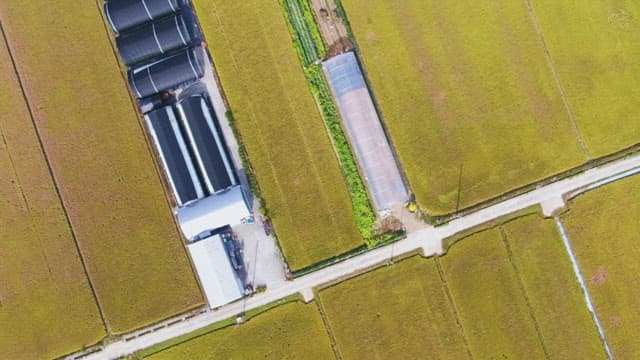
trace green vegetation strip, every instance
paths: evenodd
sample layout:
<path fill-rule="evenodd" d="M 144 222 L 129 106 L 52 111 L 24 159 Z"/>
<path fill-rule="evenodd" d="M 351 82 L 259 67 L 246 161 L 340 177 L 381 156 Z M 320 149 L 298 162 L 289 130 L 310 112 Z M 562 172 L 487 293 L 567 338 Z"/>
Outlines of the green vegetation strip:
<path fill-rule="evenodd" d="M 305 66 L 307 66 L 324 57 L 326 50 L 319 31 L 309 5 L 308 0 L 281 0 L 282 4 L 293 30 L 294 38 L 296 42 L 299 53 Z"/>
<path fill-rule="evenodd" d="M 597 314 L 609 345 L 615 358 L 640 358 L 640 343 L 636 340 L 640 322 L 640 276 L 640 248 L 638 241 L 640 210 L 640 176 L 636 175 L 582 194 L 570 202 L 569 211 L 561 216 L 562 220 Z"/>
<path fill-rule="evenodd" d="M 26 2 L 0 1 L 0 17 L 32 110 L 33 116 L 79 247 L 105 319 L 108 331 L 114 334 L 125 333 L 201 305 L 203 300 L 175 223 L 139 119 L 109 40 L 109 35 L 98 5 L 94 0 L 79 3 L 32 0 Z M 57 247 L 45 252 L 40 248 L 40 262 L 44 263 L 58 256 Z M 55 235 L 41 236 L 41 242 L 49 245 Z M 35 289 L 31 295 L 35 298 L 42 295 Z M 75 278 L 71 275 L 58 274 L 64 279 Z M 57 285 L 66 287 L 67 281 L 62 280 Z M 59 271 L 52 265 L 52 273 Z M 37 314 L 43 309 L 34 309 Z"/>
<path fill-rule="evenodd" d="M 431 216 L 445 215 L 484 202 L 507 192 L 583 164 L 587 159 L 578 140 L 525 2 L 409 0 L 396 3 L 383 0 L 342 0 L 376 99 L 418 204 Z M 624 125 L 633 118 L 618 117 Z"/>
<path fill-rule="evenodd" d="M 314 359 L 332 359 L 333 355 L 330 342 L 320 315 L 315 304 L 305 304 L 299 300 L 275 308 L 249 321 L 238 326 L 227 326 L 222 329 L 208 332 L 149 356 L 151 360 L 214 359 L 299 359 L 303 358 Z M 137 358 L 143 358 L 140 353 Z"/>

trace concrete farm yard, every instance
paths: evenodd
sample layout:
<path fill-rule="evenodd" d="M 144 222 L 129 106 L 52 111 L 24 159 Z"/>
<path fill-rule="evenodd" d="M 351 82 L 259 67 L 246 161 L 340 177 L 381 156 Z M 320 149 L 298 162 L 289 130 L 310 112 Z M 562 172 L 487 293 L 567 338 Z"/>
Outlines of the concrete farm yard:
<path fill-rule="evenodd" d="M 564 1 L 470 1 L 452 2 L 430 1 L 378 1 L 342 0 L 383 117 L 419 205 L 431 215 L 444 215 L 498 196 L 508 191 L 572 168 L 587 161 L 637 144 L 640 126 L 637 83 L 639 79 L 638 47 L 640 6 L 634 1 L 600 1 L 587 4 Z"/>

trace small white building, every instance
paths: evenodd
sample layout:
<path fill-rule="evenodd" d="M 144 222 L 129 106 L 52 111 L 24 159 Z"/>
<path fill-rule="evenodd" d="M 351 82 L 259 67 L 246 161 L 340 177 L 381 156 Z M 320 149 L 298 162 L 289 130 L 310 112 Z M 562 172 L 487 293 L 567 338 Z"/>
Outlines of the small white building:
<path fill-rule="evenodd" d="M 196 240 L 208 231 L 229 225 L 234 226 L 240 224 L 251 215 L 240 186 L 235 186 L 223 192 L 213 195 L 181 208 L 177 208 L 177 215 L 181 229 L 186 238 L 190 240 Z"/>
<path fill-rule="evenodd" d="M 243 296 L 244 289 L 242 283 L 234 269 L 227 253 L 222 237 L 219 235 L 214 235 L 187 245 L 187 247 L 206 297 L 208 303 L 211 308 L 216 308 L 238 299 Z"/>

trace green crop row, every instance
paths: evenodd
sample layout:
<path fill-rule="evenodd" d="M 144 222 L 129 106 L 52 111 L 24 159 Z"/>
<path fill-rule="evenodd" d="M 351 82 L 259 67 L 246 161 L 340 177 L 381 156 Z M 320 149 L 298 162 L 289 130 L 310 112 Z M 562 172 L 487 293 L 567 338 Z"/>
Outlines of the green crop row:
<path fill-rule="evenodd" d="M 282 0 L 282 6 L 287 14 L 287 18 L 292 30 L 297 51 L 302 59 L 305 66 L 312 64 L 321 57 L 320 53 L 324 53 L 324 45 L 323 45 L 312 15 L 306 1 L 294 0 Z M 315 32 L 310 29 L 315 29 Z M 319 43 L 316 41 L 320 39 Z"/>

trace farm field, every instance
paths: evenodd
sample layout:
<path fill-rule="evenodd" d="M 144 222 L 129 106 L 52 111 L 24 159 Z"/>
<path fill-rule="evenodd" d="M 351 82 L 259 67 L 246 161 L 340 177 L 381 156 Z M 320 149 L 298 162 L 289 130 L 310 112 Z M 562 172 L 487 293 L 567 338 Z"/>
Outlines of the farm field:
<path fill-rule="evenodd" d="M 438 354 L 439 359 L 462 359 L 468 357 L 462 332 L 456 322 L 453 310 L 440 279 L 435 261 L 413 257 L 391 267 L 385 267 L 320 291 L 320 297 L 341 354 L 344 359 L 369 359 L 424 358 L 425 354 Z"/>
<path fill-rule="evenodd" d="M 0 138 L 0 359 L 57 358 L 84 346 L 98 342 L 105 334 L 100 314 L 86 277 L 58 196 L 39 143 L 4 41 L 0 39 Z"/>
<path fill-rule="evenodd" d="M 544 358 L 545 355 L 525 298 L 521 290 L 519 280 L 511 264 L 499 230 L 491 229 L 466 238 L 455 244 L 446 256 L 441 259 L 443 269 L 462 325 L 468 337 L 470 349 L 474 357 L 485 359 L 492 358 Z"/>
<path fill-rule="evenodd" d="M 503 193 L 584 163 L 588 158 L 579 141 L 526 6 L 525 2 L 469 1 L 445 2 L 430 0 L 386 1 L 342 0 L 347 16 L 357 41 L 371 83 L 385 121 L 419 205 L 431 215 L 444 215 L 495 197 Z"/>
<path fill-rule="evenodd" d="M 363 241 L 357 229 L 347 188 L 317 106 L 307 84 L 287 27 L 284 12 L 277 1 L 242 1 L 198 0 L 194 2 L 226 95 L 234 114 L 235 124 L 245 145 L 284 255 L 291 269 L 295 271 L 362 245 Z"/>
<path fill-rule="evenodd" d="M 583 2 L 548 0 L 537 0 L 531 2 L 559 77 L 562 83 L 577 124 L 581 131 L 592 156 L 597 157 L 640 143 L 640 89 L 637 85 L 640 81 L 640 49 L 637 45 L 640 41 L 640 3 L 632 0 L 610 0 Z"/>
<path fill-rule="evenodd" d="M 252 319 L 238 327 L 232 326 L 200 336 L 194 339 L 149 356 L 150 360 L 213 359 L 330 359 L 334 357 L 325 327 L 315 304 L 305 304 L 301 302 L 294 302 L 271 310 Z"/>
<path fill-rule="evenodd" d="M 106 320 L 107 330 L 112 333 L 123 333 L 202 304 L 202 297 L 173 220 L 147 145 L 107 36 L 99 8 L 95 2 L 74 3 L 35 0 L 27 2 L 0 1 L 0 18 L 16 61 L 36 123 L 73 229 Z"/>
<path fill-rule="evenodd" d="M 546 356 L 565 359 L 606 358 L 605 351 L 590 315 L 555 223 L 551 220 L 544 220 L 537 215 L 529 215 L 469 236 L 458 241 L 445 256 L 435 259 L 413 257 L 321 290 L 320 298 L 341 355 L 346 359 L 369 358 L 419 358 L 425 354 L 436 353 L 443 359 L 480 358 L 542 358 Z"/>
<path fill-rule="evenodd" d="M 603 359 L 607 357 L 594 322 L 586 306 L 582 291 L 577 281 L 567 253 L 555 223 L 551 220 L 544 220 L 534 215 L 505 224 L 503 228 L 512 254 L 512 260 L 520 275 L 523 286 L 534 312 L 550 358 L 555 359 Z"/>
<path fill-rule="evenodd" d="M 604 332 L 615 358 L 640 358 L 640 345 L 635 339 L 640 327 L 640 315 L 637 310 L 640 306 L 640 265 L 638 261 L 640 257 L 640 245 L 638 241 L 640 210 L 640 176 L 637 175 L 588 192 L 572 200 L 569 205 L 569 211 L 561 216 L 561 220 L 564 225 Z"/>

